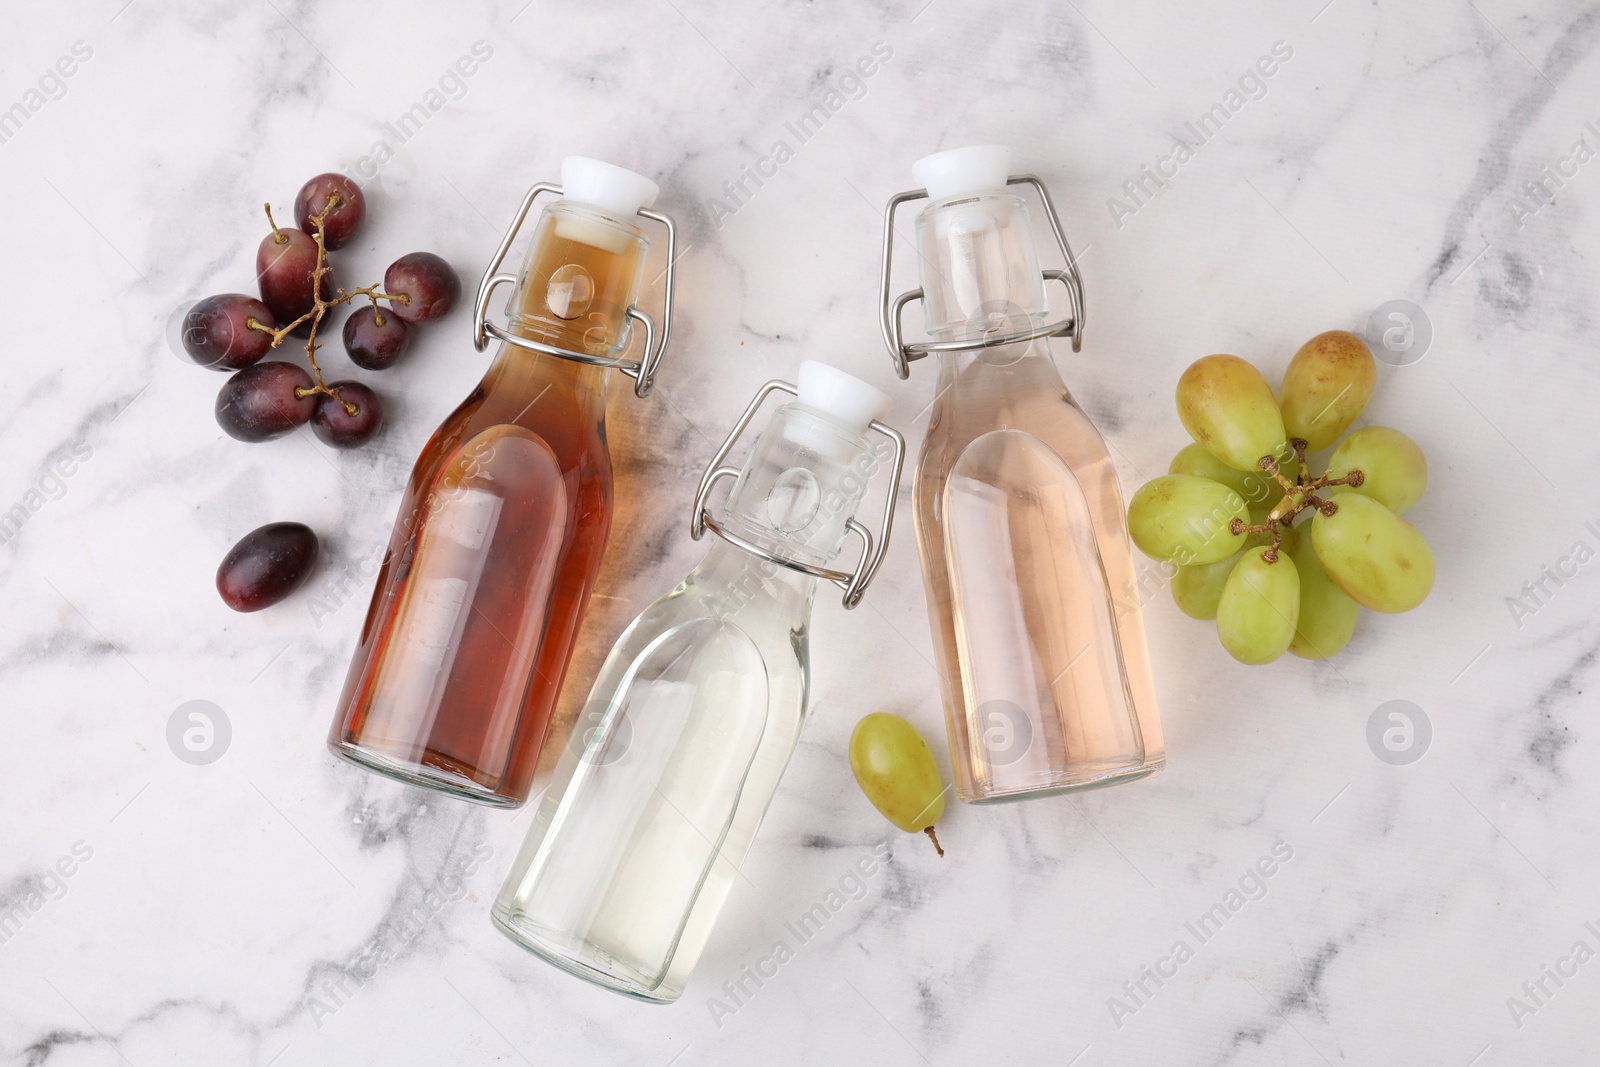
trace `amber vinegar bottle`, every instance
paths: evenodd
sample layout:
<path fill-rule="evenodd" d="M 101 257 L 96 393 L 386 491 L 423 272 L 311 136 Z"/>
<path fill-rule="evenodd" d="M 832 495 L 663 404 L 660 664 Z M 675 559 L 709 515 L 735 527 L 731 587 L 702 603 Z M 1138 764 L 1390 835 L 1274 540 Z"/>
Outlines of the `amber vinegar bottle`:
<path fill-rule="evenodd" d="M 329 738 L 334 753 L 391 777 L 483 803 L 512 807 L 525 802 L 607 538 L 612 508 L 612 471 L 605 435 L 606 388 L 613 367 L 635 377 L 637 394 L 647 394 L 670 330 L 672 227 L 667 217 L 648 210 L 658 190 L 652 181 L 607 163 L 571 156 L 562 165 L 562 186 L 535 185 L 485 274 L 477 296 L 474 333 L 480 350 L 493 335 L 501 346 L 483 380 L 426 443 L 408 481 Z M 636 308 L 648 247 L 639 216 L 666 224 L 670 240 L 664 315 L 659 337 L 650 317 Z M 546 191 L 563 194 L 540 215 L 523 277 L 496 273 L 534 200 Z M 504 328 L 486 320 L 489 297 L 498 284 L 516 282 Z M 624 360 L 633 321 L 645 324 L 642 358 Z"/>

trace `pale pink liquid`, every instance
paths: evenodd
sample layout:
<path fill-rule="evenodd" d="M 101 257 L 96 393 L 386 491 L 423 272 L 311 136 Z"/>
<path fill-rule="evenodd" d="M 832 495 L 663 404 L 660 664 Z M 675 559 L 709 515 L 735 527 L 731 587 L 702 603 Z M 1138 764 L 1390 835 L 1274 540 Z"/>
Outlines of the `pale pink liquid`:
<path fill-rule="evenodd" d="M 1050 360 L 1044 341 L 946 356 L 914 483 L 915 516 L 958 795 L 966 801 L 1001 800 L 1112 784 L 1153 775 L 1163 768 L 1164 752 L 1120 487 L 1103 439 L 1067 391 Z"/>

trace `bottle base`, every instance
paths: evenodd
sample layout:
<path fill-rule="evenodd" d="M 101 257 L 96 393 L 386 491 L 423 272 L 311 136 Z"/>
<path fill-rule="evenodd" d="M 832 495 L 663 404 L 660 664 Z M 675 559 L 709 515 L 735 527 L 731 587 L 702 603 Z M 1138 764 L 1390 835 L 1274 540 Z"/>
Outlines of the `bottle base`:
<path fill-rule="evenodd" d="M 426 788 L 459 799 L 494 807 L 507 808 L 521 807 L 526 798 L 508 797 L 497 793 L 462 775 L 452 773 L 442 768 L 404 762 L 346 742 L 330 741 L 328 748 L 337 756 L 356 765 L 410 785 Z"/>
<path fill-rule="evenodd" d="M 561 942 L 570 941 L 570 936 L 561 938 L 560 942 L 536 925 L 518 920 L 517 915 L 497 902 L 491 908 L 491 917 L 496 927 L 515 943 L 550 964 L 600 987 L 636 1000 L 656 1004 L 669 1004 L 678 1000 L 682 990 L 672 990 L 650 985 L 642 980 L 636 981 L 591 966 L 563 951 Z"/>
<path fill-rule="evenodd" d="M 962 802 L 974 804 L 1003 803 L 1098 789 L 1137 781 L 1155 776 L 1165 769 L 1165 756 L 1160 759 L 1129 767 L 1125 766 L 1110 770 L 1100 769 L 1076 770 L 1061 774 L 1043 782 L 1024 782 L 1008 788 L 998 787 L 986 790 L 969 792 L 958 788 L 957 795 Z"/>

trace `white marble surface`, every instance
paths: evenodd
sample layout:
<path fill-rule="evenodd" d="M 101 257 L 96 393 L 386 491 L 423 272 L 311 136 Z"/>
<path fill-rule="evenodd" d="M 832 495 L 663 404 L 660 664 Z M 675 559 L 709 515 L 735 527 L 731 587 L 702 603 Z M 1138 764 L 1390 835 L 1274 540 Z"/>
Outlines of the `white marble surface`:
<path fill-rule="evenodd" d="M 1588 1064 L 1600 1057 L 1600 962 L 1562 963 L 1579 940 L 1599 949 L 1595 703 L 1600 508 L 1592 495 L 1600 161 L 1585 163 L 1537 213 L 1512 198 L 1600 121 L 1600 8 L 1580 3 L 1107 3 L 772 5 L 721 3 L 217 4 L 104 0 L 84 5 L 13 5 L 1 43 L 0 106 L 30 109 L 0 149 L 4 190 L 0 509 L 27 508 L 23 528 L 0 548 L 0 675 L 6 740 L 0 786 L 0 909 L 17 914 L 0 949 L 0 1060 L 18 1064 L 805 1063 Z M 492 53 L 371 182 L 369 225 L 342 263 L 369 281 L 400 251 L 435 249 L 475 280 L 524 190 L 578 151 L 656 174 L 685 235 L 678 333 L 657 396 L 642 404 L 618 388 L 611 406 L 615 453 L 632 494 L 584 641 L 591 655 L 698 557 L 684 520 L 697 471 L 757 383 L 827 358 L 895 392 L 894 420 L 916 440 L 934 376 L 926 364 L 899 385 L 879 344 L 874 307 L 880 208 L 924 151 L 1001 140 L 1050 183 L 1084 259 L 1091 323 L 1082 355 L 1058 354 L 1069 384 L 1106 433 L 1130 489 L 1183 444 L 1170 393 L 1181 367 L 1205 352 L 1236 351 L 1277 374 L 1300 341 L 1401 298 L 1424 307 L 1434 339 L 1419 363 L 1383 369 L 1368 419 L 1405 428 L 1431 455 L 1433 483 L 1412 516 L 1437 549 L 1440 577 L 1430 601 L 1408 617 L 1371 617 L 1337 661 L 1242 668 L 1154 587 L 1147 616 L 1171 760 L 1157 780 L 1069 799 L 950 811 L 942 828 L 948 859 L 886 826 L 854 790 L 843 753 L 851 724 L 867 710 L 893 709 L 942 734 L 909 514 L 865 610 L 817 605 L 813 719 L 696 978 L 678 1005 L 654 1009 L 589 987 L 529 957 L 492 929 L 485 911 L 528 820 L 393 785 L 332 759 L 323 739 L 368 593 L 337 591 L 387 534 L 400 484 L 423 440 L 485 367 L 459 310 L 380 382 L 394 419 L 373 447 L 337 456 L 304 435 L 251 447 L 224 437 L 209 413 L 221 377 L 178 361 L 163 338 L 171 312 L 205 293 L 249 288 L 262 199 L 286 206 L 310 173 L 353 165 L 480 40 Z M 309 593 L 259 616 L 232 615 L 211 590 L 216 561 L 249 528 L 286 518 L 322 531 L 329 554 Z M 715 1020 L 709 999 L 886 838 L 895 857 L 735 1014 Z M 1293 53 L 1159 192 L 1115 225 L 1107 202 L 1281 40 Z M 1420 763 L 1391 767 L 1368 750 L 1367 718 L 1395 698 L 1425 709 L 1434 737 Z M 197 698 L 225 709 L 233 739 L 214 764 L 180 762 L 165 739 L 173 709 Z M 893 54 L 807 143 L 785 131 L 879 43 Z M 1206 944 L 1186 930 L 1277 845 L 1293 854 Z M 794 152 L 720 227 L 708 200 L 783 139 Z M 1195 952 L 1129 1016 L 1108 1006 L 1182 938 Z M 1572 575 L 1533 613 L 1510 606 L 1547 565 Z M 93 53 L 60 82 L 38 79 L 80 41 Z M 465 895 L 427 893 L 466 863 Z M 1575 973 L 1529 998 L 1546 965 Z"/>

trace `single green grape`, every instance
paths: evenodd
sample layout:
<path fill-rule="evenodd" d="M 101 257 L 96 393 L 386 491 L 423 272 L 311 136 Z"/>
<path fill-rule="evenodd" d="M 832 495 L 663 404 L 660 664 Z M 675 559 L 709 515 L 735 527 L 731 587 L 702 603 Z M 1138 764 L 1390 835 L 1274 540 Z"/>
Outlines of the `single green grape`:
<path fill-rule="evenodd" d="M 942 785 L 938 768 L 930 749 L 916 729 L 904 718 L 888 712 L 876 712 L 863 717 L 854 728 L 850 741 L 849 754 L 852 771 L 865 796 L 892 824 L 909 833 L 927 833 L 942 858 L 944 852 L 935 833 L 934 825 L 943 814 L 945 789 Z"/>
<path fill-rule="evenodd" d="M 1263 550 L 1252 548 L 1246 551 L 1226 582 L 1217 608 L 1216 621 L 1219 640 L 1232 657 L 1245 664 L 1258 665 L 1274 661 L 1287 650 L 1294 636 L 1300 601 L 1300 582 L 1295 566 L 1287 554 L 1280 552 L 1276 561 L 1265 560 Z"/>
<path fill-rule="evenodd" d="M 1130 502 L 1128 515 L 1130 536 L 1136 545 L 1153 559 L 1185 565 L 1213 563 L 1234 553 L 1244 545 L 1243 536 L 1231 533 L 1232 520 L 1250 521 L 1245 498 L 1224 484 L 1191 475 L 1164 475 L 1140 487 Z"/>
<path fill-rule="evenodd" d="M 1244 497 L 1252 512 L 1269 509 L 1283 497 L 1284 489 L 1266 470 L 1240 471 L 1225 464 L 1199 443 L 1191 443 L 1177 453 L 1169 466 L 1169 474 L 1186 474 L 1210 479 L 1228 486 Z M 1279 470 L 1291 482 L 1297 477 L 1299 462 L 1291 449 L 1283 456 L 1275 458 Z"/>
<path fill-rule="evenodd" d="M 1179 566 L 1174 574 L 1170 584 L 1173 597 L 1179 609 L 1191 618 L 1207 621 L 1215 619 L 1223 589 L 1230 574 L 1242 557 L 1242 552 L 1213 563 Z"/>
<path fill-rule="evenodd" d="M 1283 544 L 1296 567 L 1300 584 L 1300 605 L 1295 632 L 1287 651 L 1302 658 L 1314 660 L 1326 659 L 1340 651 L 1348 644 L 1357 622 L 1360 607 L 1330 579 L 1316 554 L 1309 531 L 1292 528 L 1286 532 Z"/>
<path fill-rule="evenodd" d="M 1329 494 L 1357 493 L 1375 500 L 1397 515 L 1402 514 L 1420 499 L 1427 485 L 1427 462 L 1422 450 L 1410 437 L 1389 427 L 1369 426 L 1354 432 L 1340 442 L 1330 457 L 1327 475 L 1332 478 L 1344 478 L 1353 470 L 1360 470 L 1364 476 L 1361 486 L 1329 486 Z"/>
<path fill-rule="evenodd" d="M 1333 582 L 1360 605 L 1379 612 L 1396 613 L 1412 610 L 1427 597 L 1435 577 L 1435 561 L 1427 542 L 1417 530 L 1376 500 L 1352 492 L 1335 497 L 1333 515 L 1319 513 L 1312 519 L 1312 539 L 1317 556 Z"/>
<path fill-rule="evenodd" d="M 1287 450 L 1284 421 L 1270 386 L 1254 366 L 1235 355 L 1218 354 L 1202 357 L 1186 369 L 1177 384 L 1176 399 L 1180 419 L 1191 436 L 1222 462 L 1240 471 L 1259 471 L 1259 461 L 1265 456 L 1283 456 Z"/>
<path fill-rule="evenodd" d="M 1284 427 L 1289 437 L 1305 439 L 1310 451 L 1317 451 L 1333 444 L 1356 419 L 1369 401 L 1376 383 L 1376 365 L 1368 346 L 1360 337 L 1347 331 L 1335 330 L 1319 334 L 1302 345 L 1287 367 L 1279 393 Z"/>

